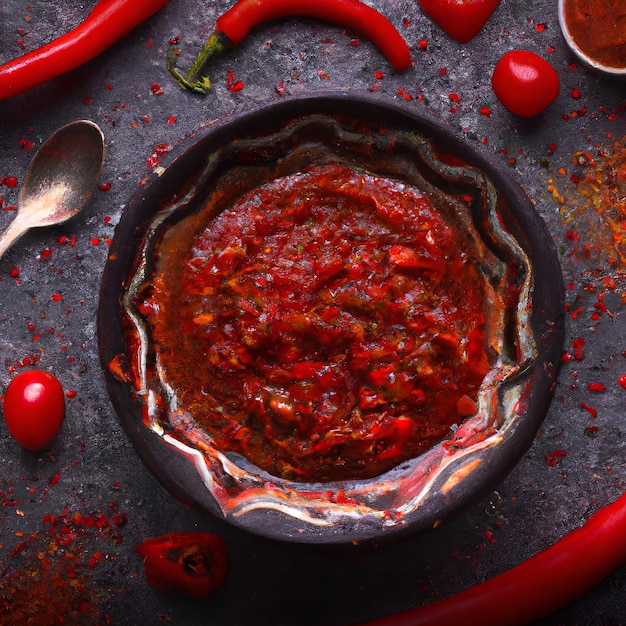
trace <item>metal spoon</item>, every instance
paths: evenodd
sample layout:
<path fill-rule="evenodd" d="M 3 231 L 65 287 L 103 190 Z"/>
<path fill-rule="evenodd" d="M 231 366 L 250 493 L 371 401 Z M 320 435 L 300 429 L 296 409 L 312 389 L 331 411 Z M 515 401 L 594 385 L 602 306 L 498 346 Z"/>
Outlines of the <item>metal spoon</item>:
<path fill-rule="evenodd" d="M 0 237 L 0 258 L 18 238 L 31 228 L 48 226 L 64 222 L 80 211 L 91 196 L 99 180 L 104 160 L 104 136 L 98 125 L 88 120 L 78 120 L 70 123 L 58 129 L 39 149 L 28 168 L 18 195 L 18 209 L 16 217 Z"/>

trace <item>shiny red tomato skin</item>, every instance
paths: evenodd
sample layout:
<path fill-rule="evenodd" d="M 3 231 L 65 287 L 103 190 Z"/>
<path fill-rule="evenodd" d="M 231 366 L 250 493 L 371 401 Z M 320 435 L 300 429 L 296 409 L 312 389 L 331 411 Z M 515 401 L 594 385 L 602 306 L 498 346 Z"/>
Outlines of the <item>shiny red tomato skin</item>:
<path fill-rule="evenodd" d="M 4 416 L 8 429 L 16 440 L 25 448 L 33 451 L 37 451 L 46 448 L 59 431 L 65 416 L 65 400 L 63 388 L 58 379 L 50 373 L 40 370 L 29 370 L 19 374 L 11 380 L 7 388 L 4 399 Z"/>
<path fill-rule="evenodd" d="M 498 99 L 510 112 L 520 117 L 528 118 L 536 115 L 549 106 L 557 98 L 560 87 L 560 80 L 557 72 L 550 63 L 535 53 L 525 50 L 514 50 L 503 55 L 496 65 L 492 77 L 492 87 Z"/>

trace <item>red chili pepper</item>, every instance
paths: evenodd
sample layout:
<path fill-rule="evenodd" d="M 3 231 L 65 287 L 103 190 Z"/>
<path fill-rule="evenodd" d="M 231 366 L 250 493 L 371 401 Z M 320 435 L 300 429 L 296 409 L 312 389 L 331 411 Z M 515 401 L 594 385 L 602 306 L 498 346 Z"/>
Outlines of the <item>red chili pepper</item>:
<path fill-rule="evenodd" d="M 100 0 L 81 24 L 77 27 L 42 47 L 0 66 L 0 100 L 9 98 L 70 71 L 80 66 L 99 55 L 164 6 L 168 0 Z"/>
<path fill-rule="evenodd" d="M 175 532 L 153 538 L 140 543 L 135 549 L 144 560 L 144 568 L 148 584 L 161 592 L 180 594 L 191 597 L 204 597 L 214 592 L 224 584 L 228 571 L 228 557 L 226 545 L 218 535 L 199 532 Z"/>
<path fill-rule="evenodd" d="M 360 626 L 448 626 L 453 623 L 468 626 L 522 626 L 546 617 L 570 603 L 590 590 L 610 574 L 626 563 L 626 493 L 596 513 L 587 522 L 558 541 L 550 547 L 511 569 L 482 583 L 461 592 L 445 600 L 388 617 L 364 623 Z"/>
<path fill-rule="evenodd" d="M 378 46 L 388 59 L 393 69 L 399 72 L 405 71 L 409 66 L 411 61 L 409 48 L 402 36 L 390 21 L 378 11 L 359 0 L 299 0 L 295 2 L 288 0 L 241 0 L 217 19 L 214 31 L 185 77 L 175 67 L 176 52 L 172 48 L 168 56 L 168 68 L 182 86 L 204 94 L 211 86 L 210 79 L 201 75 L 206 64 L 212 57 L 240 44 L 253 28 L 268 21 L 295 16 L 314 18 L 334 23 L 354 30 L 369 39 Z"/>

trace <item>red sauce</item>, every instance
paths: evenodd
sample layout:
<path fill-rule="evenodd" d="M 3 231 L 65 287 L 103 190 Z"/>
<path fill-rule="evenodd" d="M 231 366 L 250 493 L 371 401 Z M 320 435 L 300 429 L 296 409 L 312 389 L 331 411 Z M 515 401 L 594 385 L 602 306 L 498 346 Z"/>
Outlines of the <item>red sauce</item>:
<path fill-rule="evenodd" d="M 378 178 L 343 165 L 323 165 L 262 185 L 210 220 L 192 228 L 183 222 L 171 228 L 159 248 L 161 259 L 148 296 L 141 306 L 150 326 L 163 378 L 176 394 L 177 403 L 214 438 L 217 449 L 239 453 L 274 476 L 308 482 L 371 477 L 417 455 L 446 437 L 456 422 L 474 412 L 477 391 L 490 367 L 483 335 L 489 288 L 478 264 L 474 240 L 419 191 L 395 180 Z"/>
<path fill-rule="evenodd" d="M 622 0 L 566 0 L 564 7 L 565 22 L 571 38 L 584 54 L 602 65 L 612 68 L 626 68 L 626 3 Z"/>

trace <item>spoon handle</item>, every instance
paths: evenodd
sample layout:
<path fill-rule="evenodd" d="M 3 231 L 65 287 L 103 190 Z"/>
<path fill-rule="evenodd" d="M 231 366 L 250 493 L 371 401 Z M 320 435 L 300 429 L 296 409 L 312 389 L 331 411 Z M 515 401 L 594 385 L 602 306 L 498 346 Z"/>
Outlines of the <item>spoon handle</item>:
<path fill-rule="evenodd" d="M 29 229 L 29 225 L 24 223 L 24 221 L 19 219 L 19 215 L 14 219 L 0 236 L 0 260 L 4 254 L 12 245 L 18 239 Z"/>

